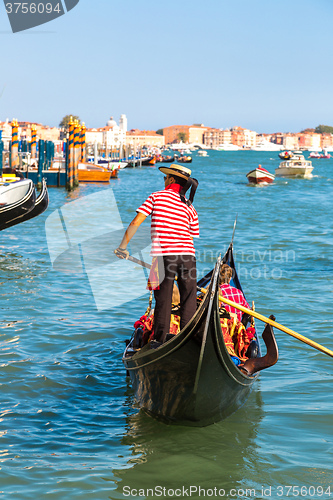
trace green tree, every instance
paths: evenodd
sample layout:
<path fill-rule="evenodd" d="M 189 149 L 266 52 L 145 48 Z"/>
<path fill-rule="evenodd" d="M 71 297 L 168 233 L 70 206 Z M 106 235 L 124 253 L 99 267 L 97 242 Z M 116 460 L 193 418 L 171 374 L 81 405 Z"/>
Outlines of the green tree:
<path fill-rule="evenodd" d="M 186 140 L 186 134 L 185 132 L 181 132 L 179 133 L 178 133 L 177 137 L 180 143 L 181 142 L 185 142 Z"/>
<path fill-rule="evenodd" d="M 67 130 L 68 128 L 68 126 L 71 116 L 73 120 L 78 120 L 80 123 L 80 118 L 78 116 L 74 115 L 68 115 L 64 116 L 59 124 L 59 127 Z"/>
<path fill-rule="evenodd" d="M 157 134 L 162 135 L 163 135 L 163 129 L 158 129 L 156 132 Z"/>
<path fill-rule="evenodd" d="M 303 130 L 299 133 L 314 133 L 315 131 L 315 129 L 311 128 L 307 128 Z"/>
<path fill-rule="evenodd" d="M 315 130 L 316 133 L 321 133 L 319 134 L 328 133 L 333 134 L 333 127 L 331 126 L 324 125 L 320 125 L 316 127 Z"/>

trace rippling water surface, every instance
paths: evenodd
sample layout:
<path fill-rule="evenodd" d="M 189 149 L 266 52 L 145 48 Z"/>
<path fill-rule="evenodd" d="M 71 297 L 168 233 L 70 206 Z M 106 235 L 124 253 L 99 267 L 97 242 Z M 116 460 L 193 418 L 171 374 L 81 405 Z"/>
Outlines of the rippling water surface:
<path fill-rule="evenodd" d="M 125 338 L 132 330 L 132 324 L 146 309 L 147 295 L 131 301 L 132 285 L 128 282 L 128 299 L 117 307 L 97 309 L 91 284 L 85 273 L 62 271 L 51 266 L 45 230 L 46 218 L 66 204 L 95 193 L 93 212 L 82 217 L 81 235 L 87 229 L 89 216 L 94 217 L 100 234 L 110 230 L 110 217 L 103 192 L 112 188 L 124 226 L 131 221 L 137 208 L 152 191 L 163 188 L 163 177 L 156 167 L 123 170 L 110 186 L 84 185 L 69 195 L 62 189 L 50 188 L 50 206 L 42 216 L 0 233 L 1 316 L 0 321 L 0 379 L 1 401 L 0 432 L 0 494 L 3 498 L 24 499 L 106 499 L 164 497 L 199 498 L 199 486 L 209 495 L 229 494 L 234 498 L 290 498 L 299 495 L 305 498 L 328 498 L 333 495 L 332 458 L 333 451 L 332 406 L 333 359 L 278 331 L 276 335 L 280 352 L 279 363 L 263 372 L 246 404 L 226 421 L 201 429 L 167 426 L 137 411 L 121 360 Z M 275 314 L 277 321 L 333 350 L 333 247 L 332 220 L 333 160 L 314 160 L 313 179 L 277 179 L 272 186 L 249 187 L 245 174 L 260 163 L 273 173 L 279 162 L 277 153 L 233 152 L 210 152 L 208 158 L 194 157 L 191 169 L 200 182 L 195 201 L 200 220 L 201 237 L 196 244 L 200 273 L 212 267 L 216 256 L 228 247 L 237 213 L 238 220 L 234 243 L 238 270 L 248 301 L 255 300 L 257 310 L 265 315 Z M 103 293 L 107 296 L 117 290 L 117 281 L 112 281 Z M 112 254 L 113 247 L 104 243 L 103 255 Z M 60 236 L 54 228 L 55 241 Z"/>

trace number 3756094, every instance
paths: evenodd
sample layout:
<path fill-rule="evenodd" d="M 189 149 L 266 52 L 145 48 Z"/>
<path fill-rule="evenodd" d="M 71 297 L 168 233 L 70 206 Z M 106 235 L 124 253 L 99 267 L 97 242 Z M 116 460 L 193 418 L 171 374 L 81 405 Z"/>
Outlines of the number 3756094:
<path fill-rule="evenodd" d="M 17 14 L 44 14 L 42 13 L 50 14 L 54 12 L 59 14 L 63 12 L 59 2 L 54 7 L 50 2 L 28 3 L 10 2 L 6 4 L 6 10 L 8 14 L 14 13 Z"/>

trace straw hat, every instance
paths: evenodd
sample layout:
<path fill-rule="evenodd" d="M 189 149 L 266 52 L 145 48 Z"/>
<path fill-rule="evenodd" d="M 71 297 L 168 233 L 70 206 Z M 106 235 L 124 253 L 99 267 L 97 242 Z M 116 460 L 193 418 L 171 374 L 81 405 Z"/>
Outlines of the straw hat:
<path fill-rule="evenodd" d="M 166 174 L 173 175 L 186 179 L 190 179 L 189 178 L 191 174 L 191 170 L 181 165 L 175 164 L 170 164 L 172 165 L 159 167 L 160 171 Z"/>

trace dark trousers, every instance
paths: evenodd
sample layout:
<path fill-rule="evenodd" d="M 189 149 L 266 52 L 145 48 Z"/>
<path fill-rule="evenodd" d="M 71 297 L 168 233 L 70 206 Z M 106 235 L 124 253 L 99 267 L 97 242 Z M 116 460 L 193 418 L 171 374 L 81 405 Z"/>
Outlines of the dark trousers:
<path fill-rule="evenodd" d="M 162 277 L 161 271 L 165 274 L 164 278 L 160 285 L 158 290 L 154 290 L 155 303 L 154 320 L 154 336 L 156 340 L 163 342 L 170 329 L 172 298 L 174 280 L 176 275 L 180 294 L 180 313 L 181 319 L 180 326 L 181 330 L 189 321 L 196 311 L 197 284 L 196 265 L 196 260 L 194 255 L 169 255 L 159 259 L 159 273 Z M 165 268 L 160 270 L 160 265 Z"/>

